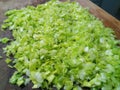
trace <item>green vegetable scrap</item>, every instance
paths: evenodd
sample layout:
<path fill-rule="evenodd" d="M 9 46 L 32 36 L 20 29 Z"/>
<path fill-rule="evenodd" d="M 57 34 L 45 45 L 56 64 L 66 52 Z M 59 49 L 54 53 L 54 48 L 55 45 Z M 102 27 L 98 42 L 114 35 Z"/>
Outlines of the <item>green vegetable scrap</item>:
<path fill-rule="evenodd" d="M 6 37 L 2 38 L 0 40 L 1 43 L 6 44 L 10 39 Z"/>
<path fill-rule="evenodd" d="M 2 59 L 2 56 L 0 56 L 0 59 Z"/>
<path fill-rule="evenodd" d="M 13 66 L 16 70 L 10 80 L 11 84 L 16 84 L 19 86 L 23 84 L 27 84 L 31 81 L 33 84 L 33 88 L 39 88 L 39 87 L 48 89 L 52 86 L 57 88 L 58 90 L 62 88 L 66 90 L 81 90 L 81 87 L 88 87 L 94 90 L 119 90 L 120 86 L 120 48 L 118 45 L 120 43 L 117 39 L 116 41 L 114 33 L 110 28 L 106 28 L 100 20 L 90 14 L 88 10 L 82 7 L 76 2 L 61 2 L 53 0 L 43 4 L 41 4 L 36 7 L 30 6 L 23 8 L 19 10 L 11 10 L 5 13 L 9 17 L 4 22 L 2 29 L 7 28 L 12 31 L 12 34 L 15 40 L 10 43 L 4 50 L 8 57 L 6 61 L 7 63 L 12 62 Z M 11 54 L 14 56 L 14 60 L 10 60 L 9 57 Z"/>
<path fill-rule="evenodd" d="M 5 61 L 8 65 L 11 61 L 12 63 L 11 59 L 7 58 Z"/>

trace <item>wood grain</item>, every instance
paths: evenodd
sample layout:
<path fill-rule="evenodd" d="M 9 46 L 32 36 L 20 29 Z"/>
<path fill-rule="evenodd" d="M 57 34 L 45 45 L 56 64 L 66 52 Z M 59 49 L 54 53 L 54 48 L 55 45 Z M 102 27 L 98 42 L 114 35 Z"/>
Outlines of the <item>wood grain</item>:
<path fill-rule="evenodd" d="M 90 1 L 88 0 L 77 0 L 80 4 L 81 5 L 86 8 L 86 7 L 89 8 L 90 13 L 97 17 L 98 18 L 103 22 L 106 27 L 108 27 L 112 28 L 115 32 L 116 38 L 119 39 L 120 39 L 120 21 L 115 18 L 99 7 Z"/>

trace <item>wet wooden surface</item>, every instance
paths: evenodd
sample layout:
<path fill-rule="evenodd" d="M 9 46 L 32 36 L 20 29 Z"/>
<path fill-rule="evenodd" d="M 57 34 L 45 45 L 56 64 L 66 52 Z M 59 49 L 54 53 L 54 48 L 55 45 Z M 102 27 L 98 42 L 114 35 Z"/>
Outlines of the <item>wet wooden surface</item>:
<path fill-rule="evenodd" d="M 86 0 L 76 0 L 84 7 L 90 8 L 89 9 L 91 14 L 95 15 L 97 17 L 101 20 L 102 20 L 102 21 L 106 27 L 108 27 L 112 28 L 115 32 L 116 35 L 119 40 L 120 38 L 120 21 L 116 19 L 102 9 L 100 8 L 96 5 L 91 2 L 92 1 Z M 9 81 L 9 79 L 12 74 L 13 70 L 9 68 L 8 67 L 5 62 L 5 58 L 6 58 L 5 54 L 3 54 L 3 52 L 2 48 L 6 46 L 7 45 L 0 44 L 0 55 L 4 56 L 3 57 L 0 61 L 0 90 L 32 90 L 32 84 L 30 84 L 25 87 L 20 87 L 13 85 L 9 84 L 8 79 Z M 0 24 L 2 24 L 2 22 L 5 18 L 5 16 L 3 15 L 6 10 L 9 9 L 16 8 L 20 8 L 25 6 L 29 4 L 38 5 L 36 4 L 40 3 L 40 0 L 4 0 L 0 0 L 0 9 L 1 11 L 3 7 L 3 11 L 0 12 Z M 4 37 L 6 36 L 10 38 L 12 38 L 11 34 L 12 33 L 8 31 L 6 32 L 1 32 L 0 30 L 0 37 Z M 42 0 L 43 3 L 46 0 Z M 86 90 L 90 90 L 88 89 L 83 89 Z M 66 0 L 62 0 L 60 1 L 64 1 Z M 35 90 L 39 90 L 41 89 L 37 89 Z M 9 3 L 7 2 L 9 1 Z M 10 2 L 11 1 L 13 2 Z M 35 2 L 32 2 L 33 1 Z M 20 5 L 17 5 L 18 4 Z"/>

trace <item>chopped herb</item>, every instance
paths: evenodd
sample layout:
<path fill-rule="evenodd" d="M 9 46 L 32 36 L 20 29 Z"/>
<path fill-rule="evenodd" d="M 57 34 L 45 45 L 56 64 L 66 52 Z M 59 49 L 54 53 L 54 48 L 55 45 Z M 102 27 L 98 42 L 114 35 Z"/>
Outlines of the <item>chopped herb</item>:
<path fill-rule="evenodd" d="M 10 80 L 11 84 L 16 84 L 19 86 L 23 84 L 27 85 L 31 80 L 33 84 L 33 88 L 40 88 L 38 87 L 49 89 L 49 86 L 53 85 L 53 87 L 57 87 L 58 90 L 62 88 L 66 90 L 81 90 L 81 87 L 88 87 L 94 90 L 120 90 L 120 47 L 117 45 L 120 44 L 119 40 L 116 40 L 113 30 L 104 26 L 102 22 L 94 16 L 90 14 L 88 10 L 82 7 L 76 2 L 61 2 L 54 0 L 52 0 L 44 4 L 41 4 L 36 7 L 30 6 L 23 8 L 19 10 L 12 10 L 5 12 L 8 17 L 4 22 L 2 28 L 9 28 L 12 32 L 12 34 L 15 40 L 10 43 L 4 50 L 9 58 L 11 54 L 14 56 L 14 60 L 7 59 L 6 61 L 7 63 L 11 62 L 14 64 L 12 65 L 16 70 Z M 6 43 L 10 39 L 4 38 L 2 43 Z"/>

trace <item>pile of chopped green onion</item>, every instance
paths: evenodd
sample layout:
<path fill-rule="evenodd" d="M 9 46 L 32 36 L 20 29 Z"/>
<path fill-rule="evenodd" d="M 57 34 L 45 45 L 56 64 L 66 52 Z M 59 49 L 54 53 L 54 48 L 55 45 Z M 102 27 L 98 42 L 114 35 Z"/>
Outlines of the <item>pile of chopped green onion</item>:
<path fill-rule="evenodd" d="M 88 10 L 82 7 L 76 2 L 63 2 L 52 0 L 44 4 L 41 4 L 36 7 L 30 6 L 23 8 L 19 10 L 14 9 L 6 12 L 7 18 L 2 26 L 3 29 L 7 28 L 12 31 L 12 34 L 14 38 L 8 46 L 3 49 L 8 57 L 6 60 L 7 63 L 13 65 L 8 65 L 16 70 L 13 75 L 10 79 L 10 83 L 15 84 L 19 86 L 26 85 L 31 82 L 33 83 L 33 88 L 37 88 L 42 87 L 40 88 L 50 89 L 50 87 L 55 87 L 59 90 L 62 88 L 65 90 L 82 90 L 82 87 L 88 87 L 94 90 L 120 90 L 120 48 L 118 45 L 120 43 L 115 37 L 113 30 L 104 26 L 102 22 L 94 16 L 90 14 Z M 14 56 L 14 60 L 11 60 L 10 57 L 12 55 Z"/>

